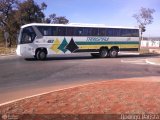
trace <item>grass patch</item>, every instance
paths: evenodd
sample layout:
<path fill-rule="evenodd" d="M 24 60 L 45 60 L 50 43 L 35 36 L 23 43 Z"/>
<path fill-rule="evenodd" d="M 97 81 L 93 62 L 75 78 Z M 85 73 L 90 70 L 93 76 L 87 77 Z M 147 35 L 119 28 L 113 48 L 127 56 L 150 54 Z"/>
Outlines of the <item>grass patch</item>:
<path fill-rule="evenodd" d="M 0 47 L 0 55 L 15 54 L 16 48 L 10 48 Z"/>
<path fill-rule="evenodd" d="M 6 48 L 4 43 L 2 42 L 0 42 L 0 55 L 14 54 L 16 49 L 16 45 L 14 45 L 10 48 Z"/>

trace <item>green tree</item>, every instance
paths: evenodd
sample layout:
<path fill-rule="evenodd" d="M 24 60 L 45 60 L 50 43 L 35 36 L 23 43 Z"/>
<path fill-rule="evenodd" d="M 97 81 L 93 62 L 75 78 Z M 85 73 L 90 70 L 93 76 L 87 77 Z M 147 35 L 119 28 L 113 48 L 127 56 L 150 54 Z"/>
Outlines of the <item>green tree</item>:
<path fill-rule="evenodd" d="M 14 22 L 14 14 L 17 8 L 17 2 L 19 1 L 15 0 L 0 0 L 0 20 L 1 34 L 3 34 L 5 30 L 6 31 L 11 34 L 10 35 L 10 36 L 7 41 L 7 46 L 10 47 L 11 45 L 11 39 L 13 38 L 13 34 L 12 34 L 14 31 L 16 27 L 16 22 Z"/>
<path fill-rule="evenodd" d="M 16 43 L 16 40 L 17 32 L 20 28 L 20 26 L 28 23 L 37 22 L 43 22 L 45 17 L 45 16 L 43 12 L 45 10 L 47 6 L 44 2 L 40 5 L 39 5 L 32 0 L 28 0 L 21 2 L 18 0 L 0 0 L 0 27 L 2 32 L 7 31 L 9 33 L 9 37 L 7 41 L 8 41 L 7 46 L 10 47 L 12 43 Z"/>
<path fill-rule="evenodd" d="M 0 0 L 0 26 L 2 27 L 7 26 L 7 22 L 10 20 L 10 16 L 13 16 L 13 14 L 12 14 L 14 10 L 15 8 L 16 10 L 16 6 L 17 0 Z"/>
<path fill-rule="evenodd" d="M 47 24 L 48 23 L 59 24 L 65 24 L 69 23 L 69 20 L 64 16 L 59 16 L 57 17 L 55 13 L 52 14 L 48 16 L 50 17 L 46 19 Z"/>
<path fill-rule="evenodd" d="M 156 11 L 154 9 L 146 8 L 142 8 L 144 7 L 141 8 L 139 13 L 133 15 L 133 17 L 137 20 L 137 24 L 138 23 L 141 30 L 141 36 L 144 31 L 145 33 L 145 29 L 146 25 L 152 24 L 153 20 L 153 13 Z"/>
<path fill-rule="evenodd" d="M 44 2 L 41 4 L 41 6 L 34 2 L 34 0 L 27 0 L 23 2 L 19 2 L 18 5 L 18 9 L 15 16 L 16 16 L 16 20 L 19 21 L 20 26 L 21 25 L 29 23 L 37 22 L 40 23 L 44 21 L 42 20 L 46 17 L 45 16 L 43 12 L 44 8 L 45 10 L 47 6 Z"/>
<path fill-rule="evenodd" d="M 3 32 L 0 28 L 0 47 L 3 43 Z"/>

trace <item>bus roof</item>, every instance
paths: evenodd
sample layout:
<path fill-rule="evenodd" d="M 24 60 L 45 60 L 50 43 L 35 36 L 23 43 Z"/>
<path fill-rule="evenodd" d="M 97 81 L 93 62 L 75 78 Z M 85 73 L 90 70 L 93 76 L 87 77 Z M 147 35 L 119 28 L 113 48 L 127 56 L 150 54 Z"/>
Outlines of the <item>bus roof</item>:
<path fill-rule="evenodd" d="M 67 27 L 86 27 L 101 28 L 115 28 L 130 29 L 140 29 L 137 27 L 131 27 L 117 26 L 107 26 L 103 24 L 89 24 L 77 23 L 63 24 L 54 24 L 40 23 L 29 23 L 31 24 L 27 24 L 20 27 L 23 28 L 31 26 L 57 26 L 64 27 L 62 26 Z"/>

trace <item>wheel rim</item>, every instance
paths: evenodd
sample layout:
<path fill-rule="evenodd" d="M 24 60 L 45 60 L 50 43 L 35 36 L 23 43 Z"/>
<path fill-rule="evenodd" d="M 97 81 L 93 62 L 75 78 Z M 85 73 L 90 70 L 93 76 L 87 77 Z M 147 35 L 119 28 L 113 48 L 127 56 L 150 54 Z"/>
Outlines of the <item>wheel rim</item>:
<path fill-rule="evenodd" d="M 113 51 L 112 54 L 112 56 L 116 56 L 116 51 Z"/>
<path fill-rule="evenodd" d="M 39 57 L 42 61 L 43 60 L 46 58 L 46 53 L 42 51 L 41 53 L 40 51 Z"/>
<path fill-rule="evenodd" d="M 100 50 L 101 57 L 106 57 L 107 55 L 107 50 L 105 49 L 101 49 L 101 52 Z"/>
<path fill-rule="evenodd" d="M 116 50 L 112 50 L 110 56 L 112 57 L 116 57 L 117 55 L 117 51 Z"/>

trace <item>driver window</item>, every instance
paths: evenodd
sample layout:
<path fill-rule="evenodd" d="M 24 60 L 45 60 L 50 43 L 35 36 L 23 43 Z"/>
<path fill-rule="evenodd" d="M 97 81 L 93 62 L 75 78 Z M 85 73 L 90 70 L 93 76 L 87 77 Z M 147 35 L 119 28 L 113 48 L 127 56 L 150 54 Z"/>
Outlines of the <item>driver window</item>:
<path fill-rule="evenodd" d="M 22 43 L 29 43 L 33 42 L 34 38 L 35 40 L 36 35 L 32 27 L 26 27 L 28 28 L 24 28 L 22 34 L 21 44 Z"/>

